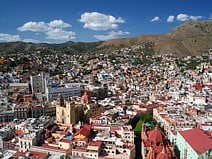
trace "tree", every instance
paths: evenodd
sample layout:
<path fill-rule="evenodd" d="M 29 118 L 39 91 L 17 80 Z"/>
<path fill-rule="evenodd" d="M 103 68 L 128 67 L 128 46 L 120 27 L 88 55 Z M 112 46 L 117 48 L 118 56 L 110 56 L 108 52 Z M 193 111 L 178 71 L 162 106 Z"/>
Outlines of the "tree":
<path fill-rule="evenodd" d="M 60 159 L 71 159 L 71 157 L 66 155 L 62 155 L 61 157 L 60 155 Z"/>

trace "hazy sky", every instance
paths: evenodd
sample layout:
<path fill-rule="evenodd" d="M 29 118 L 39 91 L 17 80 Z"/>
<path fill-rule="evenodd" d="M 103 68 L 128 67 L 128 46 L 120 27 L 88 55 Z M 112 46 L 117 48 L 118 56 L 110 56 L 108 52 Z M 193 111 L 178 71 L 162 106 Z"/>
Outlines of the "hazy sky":
<path fill-rule="evenodd" d="M 117 38 L 129 37 L 144 34 L 166 33 L 172 30 L 176 26 L 186 21 L 193 20 L 207 20 L 212 19 L 212 0 L 0 0 L 0 42 L 11 41 L 42 42 L 55 43 L 59 43 L 67 41 L 92 41 L 107 40 Z"/>

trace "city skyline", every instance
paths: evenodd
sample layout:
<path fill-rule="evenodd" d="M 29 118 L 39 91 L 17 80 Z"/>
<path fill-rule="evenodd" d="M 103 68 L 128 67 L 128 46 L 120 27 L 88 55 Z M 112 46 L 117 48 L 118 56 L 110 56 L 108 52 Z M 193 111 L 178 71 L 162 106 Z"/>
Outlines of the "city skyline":
<path fill-rule="evenodd" d="M 170 32 L 175 27 L 187 21 L 200 20 L 208 20 L 212 19 L 212 11 L 210 7 L 210 0 L 205 0 L 204 3 L 200 0 L 186 1 L 172 0 L 171 2 L 167 0 L 161 1 L 153 0 L 147 1 L 131 0 L 122 1 L 118 0 L 114 1 L 99 1 L 95 0 L 91 1 L 87 1 L 79 0 L 76 2 L 66 0 L 60 1 L 53 1 L 47 0 L 44 2 L 40 0 L 36 1 L 17 0 L 11 1 L 2 0 L 0 3 L 0 42 L 22 41 L 40 43 L 44 42 L 49 43 L 60 43 L 68 41 L 79 41 L 83 42 L 102 41 L 106 41 L 112 39 L 130 37 L 146 34 L 162 34 Z"/>

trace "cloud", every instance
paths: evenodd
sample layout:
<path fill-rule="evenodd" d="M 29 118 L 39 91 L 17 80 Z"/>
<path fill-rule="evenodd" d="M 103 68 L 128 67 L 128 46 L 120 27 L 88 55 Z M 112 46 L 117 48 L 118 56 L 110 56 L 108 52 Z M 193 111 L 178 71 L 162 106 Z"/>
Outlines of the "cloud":
<path fill-rule="evenodd" d="M 33 22 L 31 21 L 26 23 L 22 26 L 17 28 L 18 31 L 27 31 L 40 32 L 44 32 L 49 30 L 50 29 L 48 25 L 44 22 L 40 21 L 42 22 Z"/>
<path fill-rule="evenodd" d="M 208 19 L 211 20 L 212 20 L 212 14 L 210 14 Z"/>
<path fill-rule="evenodd" d="M 38 43 L 42 43 L 38 40 L 32 39 L 24 39 L 21 41 L 25 42 L 29 43 L 27 42 Z"/>
<path fill-rule="evenodd" d="M 124 35 L 128 35 L 131 33 L 127 32 L 120 31 L 114 32 L 116 31 L 110 31 L 112 32 L 108 32 L 107 35 L 95 35 L 93 36 L 99 40 L 106 41 L 106 40 L 115 39 L 119 38 Z"/>
<path fill-rule="evenodd" d="M 168 19 L 167 17 L 167 22 L 173 22 L 175 17 L 173 15 L 169 15 Z"/>
<path fill-rule="evenodd" d="M 40 43 L 40 41 L 39 40 L 31 39 L 20 39 L 22 38 L 18 35 L 13 35 L 0 33 L 0 42 L 14 42 L 18 41 L 29 42 L 36 43 Z"/>
<path fill-rule="evenodd" d="M 52 20 L 54 21 L 50 21 L 49 23 L 41 22 L 43 21 L 37 22 L 33 22 L 31 21 L 24 24 L 23 26 L 19 27 L 18 28 L 19 31 L 27 31 L 40 32 L 44 32 L 49 31 L 55 28 L 64 28 L 71 27 L 71 24 L 66 23 L 62 20 Z"/>
<path fill-rule="evenodd" d="M 53 28 L 57 27 L 55 28 L 64 28 L 71 27 L 71 24 L 66 23 L 62 20 L 54 20 L 49 23 L 48 24 L 49 27 Z"/>
<path fill-rule="evenodd" d="M 50 31 L 46 33 L 47 35 L 46 39 L 47 37 L 47 39 L 60 40 L 65 41 L 73 39 L 75 39 L 75 32 L 62 30 L 61 28 L 57 28 L 55 29 Z"/>
<path fill-rule="evenodd" d="M 177 16 L 177 20 L 181 21 L 185 21 L 189 20 L 189 15 L 185 14 L 178 14 Z"/>
<path fill-rule="evenodd" d="M 190 16 L 190 20 L 197 20 L 203 18 L 202 16 Z"/>
<path fill-rule="evenodd" d="M 197 20 L 203 18 L 202 16 L 196 16 L 184 14 L 178 14 L 177 16 L 177 20 L 180 21 L 184 21 L 193 20 Z"/>
<path fill-rule="evenodd" d="M 152 20 L 151 18 L 151 22 L 156 22 L 160 20 L 161 19 L 157 16 L 155 16 Z"/>
<path fill-rule="evenodd" d="M 20 31 L 28 31 L 37 32 L 36 35 L 40 33 L 41 32 L 42 32 L 47 36 L 44 38 L 48 39 L 57 40 L 61 40 L 65 41 L 66 40 L 70 40 L 75 38 L 75 32 L 73 32 L 69 30 L 66 29 L 71 27 L 71 24 L 67 23 L 62 20 L 58 19 L 60 20 L 53 20 L 48 23 L 40 21 L 41 22 L 31 22 L 33 21 L 28 22 L 21 26 L 22 27 L 16 28 Z M 67 30 L 64 30 L 65 29 Z"/>
<path fill-rule="evenodd" d="M 111 15 L 107 15 L 102 13 L 96 12 L 86 12 L 82 14 L 81 15 L 80 22 L 84 23 L 84 26 L 82 27 L 87 28 L 96 31 L 102 30 L 105 31 L 111 29 L 118 29 L 119 27 L 118 23 L 124 23 L 125 21 L 120 17 L 117 18 Z"/>
<path fill-rule="evenodd" d="M 3 42 L 8 42 L 21 41 L 21 39 L 19 35 L 12 35 L 8 34 L 0 33 L 0 41 Z"/>

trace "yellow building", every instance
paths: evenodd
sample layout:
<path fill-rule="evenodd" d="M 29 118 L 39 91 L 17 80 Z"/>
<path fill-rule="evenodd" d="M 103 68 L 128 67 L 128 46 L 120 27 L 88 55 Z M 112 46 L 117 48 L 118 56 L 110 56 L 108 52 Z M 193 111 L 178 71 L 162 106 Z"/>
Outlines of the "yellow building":
<path fill-rule="evenodd" d="M 56 108 L 56 119 L 58 123 L 67 124 L 74 124 L 78 122 L 79 120 L 80 112 L 81 108 L 80 110 L 80 105 L 74 103 L 76 102 L 69 100 L 65 102 L 63 98 L 62 97 L 61 95 L 60 98 L 58 101 Z"/>
<path fill-rule="evenodd" d="M 75 124 L 79 122 L 80 120 L 86 123 L 87 122 L 88 122 L 90 117 L 98 115 L 104 112 L 104 107 L 102 107 L 95 102 L 91 102 L 86 92 L 81 98 L 80 100 L 78 99 L 70 99 L 65 102 L 65 101 L 61 95 L 59 97 L 57 101 L 56 108 L 56 119 L 58 123 L 67 124 Z"/>

